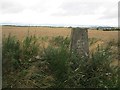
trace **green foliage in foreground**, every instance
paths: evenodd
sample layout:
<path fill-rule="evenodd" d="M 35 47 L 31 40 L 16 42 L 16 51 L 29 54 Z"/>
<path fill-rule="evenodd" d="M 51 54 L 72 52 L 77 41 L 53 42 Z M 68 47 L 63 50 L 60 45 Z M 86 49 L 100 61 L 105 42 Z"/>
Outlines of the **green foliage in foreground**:
<path fill-rule="evenodd" d="M 60 36 L 56 37 L 53 37 L 50 41 L 49 39 L 49 44 L 47 48 L 41 48 L 40 45 L 41 40 L 40 40 L 35 36 L 28 36 L 21 42 L 16 39 L 16 37 L 10 35 L 6 38 L 3 38 L 3 68 L 5 73 L 5 71 L 8 73 L 13 72 L 15 75 L 17 70 L 21 72 L 20 80 L 26 77 L 30 77 L 31 82 L 35 82 L 30 85 L 30 87 L 46 87 L 53 88 L 51 87 L 64 88 L 99 88 L 97 87 L 104 88 L 112 88 L 119 87 L 118 76 L 118 67 L 116 66 L 111 66 L 111 59 L 112 61 L 111 54 L 112 56 L 111 47 L 109 46 L 104 47 L 100 46 L 97 47 L 95 52 L 91 54 L 89 60 L 86 60 L 80 57 L 78 57 L 76 53 L 70 53 L 69 47 L 70 45 L 70 40 L 68 37 L 64 38 Z M 36 72 L 34 70 L 34 73 L 29 76 L 30 74 L 26 75 L 29 71 L 27 68 L 31 67 L 32 65 L 36 65 L 36 68 L 40 71 Z M 4 85 L 4 87 L 8 87 L 12 84 L 15 84 L 18 80 L 13 76 L 10 76 L 13 77 L 16 81 L 16 82 L 8 81 L 6 79 L 2 82 L 6 81 L 9 85 L 7 86 Z M 34 60 L 35 64 L 28 61 L 32 61 L 30 60 Z M 40 53 L 42 49 L 42 55 L 39 55 L 39 51 Z M 8 75 L 6 73 L 3 78 Z M 8 70 L 8 69 L 12 68 L 12 70 Z M 48 79 L 49 80 L 51 81 L 49 83 Z M 9 80 L 10 77 L 7 78 Z M 94 42 L 90 43 L 93 44 L 93 43 Z"/>
<path fill-rule="evenodd" d="M 74 70 L 70 70 L 72 71 L 70 77 L 69 75 L 68 83 L 71 85 L 68 85 L 74 87 L 78 87 L 87 88 L 85 87 L 94 88 L 99 87 L 106 88 L 110 88 L 119 87 L 117 86 L 118 84 L 118 79 L 117 68 L 115 67 L 111 67 L 110 64 L 111 63 L 110 58 L 110 53 L 112 52 L 109 52 L 109 48 L 108 47 L 103 49 L 99 47 L 98 46 L 98 50 L 94 53 L 93 53 L 91 58 L 86 63 L 86 60 L 80 59 L 79 58 L 79 63 L 78 67 Z"/>
<path fill-rule="evenodd" d="M 2 53 L 3 57 L 2 56 L 3 60 L 3 64 L 6 63 L 8 63 L 6 67 L 9 69 L 9 68 L 14 69 L 18 69 L 16 68 L 20 67 L 20 61 L 19 60 L 21 52 L 20 47 L 20 43 L 13 35 L 12 37 L 9 33 L 9 36 L 5 39 L 3 39 L 3 44 L 2 51 L 3 55 Z"/>

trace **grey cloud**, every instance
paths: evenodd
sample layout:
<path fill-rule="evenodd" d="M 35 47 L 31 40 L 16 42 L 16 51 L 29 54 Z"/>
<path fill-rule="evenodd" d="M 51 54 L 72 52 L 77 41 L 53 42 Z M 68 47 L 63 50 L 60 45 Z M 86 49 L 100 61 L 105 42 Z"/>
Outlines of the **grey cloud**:
<path fill-rule="evenodd" d="M 103 14 L 104 15 L 99 18 L 100 19 L 117 19 L 118 15 L 118 10 L 116 6 L 116 8 L 114 7 L 115 8 L 111 7 L 107 9 Z"/>
<path fill-rule="evenodd" d="M 81 2 L 77 1 L 75 2 L 71 2 L 63 3 L 59 8 L 63 10 L 65 12 L 60 13 L 62 12 L 58 13 L 54 13 L 53 15 L 62 15 L 60 16 L 64 15 L 69 16 L 70 14 L 70 16 L 85 15 L 89 15 L 96 14 L 97 9 L 101 7 L 104 7 L 104 3 L 102 2 Z"/>
<path fill-rule="evenodd" d="M 39 3 L 35 5 L 34 5 L 28 8 L 31 9 L 33 11 L 35 11 L 39 13 L 47 11 L 49 8 L 46 8 L 45 4 L 40 5 Z"/>
<path fill-rule="evenodd" d="M 17 3 L 13 2 L 12 2 L 5 0 L 7 1 L 3 0 L 4 1 L 1 0 L 0 2 L 1 6 L 0 4 L 0 9 L 3 14 L 16 13 L 18 13 L 24 10 L 24 7 L 18 3 L 16 2 Z"/>
<path fill-rule="evenodd" d="M 117 14 L 118 13 L 109 13 L 109 14 L 101 16 L 99 19 L 116 19 L 118 17 Z"/>

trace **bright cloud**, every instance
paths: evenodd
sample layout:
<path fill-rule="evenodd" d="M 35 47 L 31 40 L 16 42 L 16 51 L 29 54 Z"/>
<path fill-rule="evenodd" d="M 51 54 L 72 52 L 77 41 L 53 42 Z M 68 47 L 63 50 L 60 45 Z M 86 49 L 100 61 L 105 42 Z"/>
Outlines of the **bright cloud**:
<path fill-rule="evenodd" d="M 108 25 L 117 26 L 118 24 L 118 1 L 120 0 L 99 0 L 101 1 L 95 0 L 56 0 L 0 0 L 0 23 L 12 23 L 31 24 L 63 24 L 70 25 L 68 24 L 86 25 Z"/>

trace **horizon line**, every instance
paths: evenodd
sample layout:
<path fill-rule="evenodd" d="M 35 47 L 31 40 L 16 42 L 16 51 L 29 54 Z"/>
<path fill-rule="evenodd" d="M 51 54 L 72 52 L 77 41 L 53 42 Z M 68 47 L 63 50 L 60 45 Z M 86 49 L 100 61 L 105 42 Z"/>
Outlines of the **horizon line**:
<path fill-rule="evenodd" d="M 3 26 L 7 25 L 6 26 L 8 25 L 13 26 L 48 26 L 61 27 L 119 27 L 117 26 L 113 25 L 115 26 L 111 25 L 86 25 L 72 24 L 29 24 L 15 23 L 0 23 L 0 25 L 5 25 Z"/>

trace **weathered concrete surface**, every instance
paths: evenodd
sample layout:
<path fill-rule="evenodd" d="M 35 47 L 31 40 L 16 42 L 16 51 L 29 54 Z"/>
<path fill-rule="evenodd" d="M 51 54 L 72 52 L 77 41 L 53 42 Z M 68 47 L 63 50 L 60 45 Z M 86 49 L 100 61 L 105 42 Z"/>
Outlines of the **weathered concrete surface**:
<path fill-rule="evenodd" d="M 89 55 L 89 51 L 88 38 L 88 30 L 85 28 L 73 28 L 71 34 L 71 51 L 73 52 L 77 52 L 75 53 L 80 54 L 78 55 L 85 58 L 86 56 L 88 59 Z"/>

